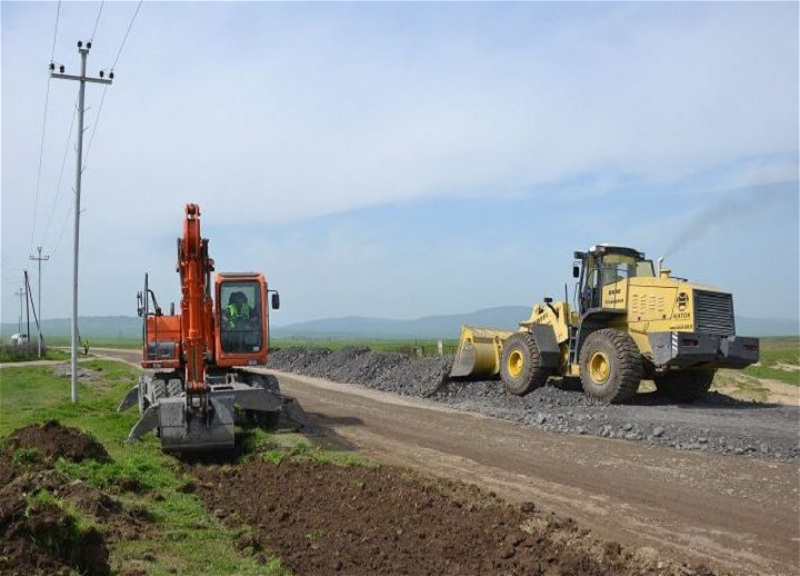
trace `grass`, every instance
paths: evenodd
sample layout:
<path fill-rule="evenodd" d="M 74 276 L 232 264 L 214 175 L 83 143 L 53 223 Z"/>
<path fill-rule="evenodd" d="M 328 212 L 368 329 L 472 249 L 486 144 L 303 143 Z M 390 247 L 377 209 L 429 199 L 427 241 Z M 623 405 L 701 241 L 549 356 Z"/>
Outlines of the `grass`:
<path fill-rule="evenodd" d="M 755 378 L 776 380 L 788 384 L 800 387 L 800 337 L 782 337 L 762 338 L 760 342 L 760 362 L 744 369 L 744 374 Z"/>
<path fill-rule="evenodd" d="M 434 339 L 385 339 L 309 338 L 292 337 L 290 338 L 272 338 L 270 342 L 271 348 L 288 348 L 293 347 L 324 348 L 335 350 L 350 346 L 366 347 L 376 352 L 396 352 L 405 354 L 430 357 L 438 355 L 438 341 Z M 448 339 L 443 341 L 443 350 L 445 354 L 453 354 L 458 344 L 458 339 Z"/>
<path fill-rule="evenodd" d="M 91 338 L 87 337 L 86 339 L 89 343 L 90 349 L 94 347 L 99 348 L 112 348 L 135 349 L 143 347 L 141 338 Z M 69 347 L 71 343 L 70 337 L 50 337 L 47 341 L 49 346 Z M 83 349 L 79 346 L 81 353 Z"/>
<path fill-rule="evenodd" d="M 77 404 L 70 403 L 70 379 L 55 377 L 52 366 L 2 367 L 0 373 L 0 439 L 24 425 L 56 419 L 65 425 L 77 427 L 92 435 L 105 446 L 112 458 L 107 464 L 91 461 L 76 463 L 59 460 L 56 467 L 69 476 L 105 490 L 126 485 L 126 492 L 119 489 L 113 491 L 126 507 L 143 507 L 155 523 L 155 530 L 146 533 L 142 539 L 119 542 L 111 549 L 111 564 L 114 569 L 137 567 L 149 575 L 183 574 L 202 575 L 272 575 L 289 574 L 276 558 L 262 565 L 251 555 L 237 550 L 233 544 L 241 532 L 224 527 L 186 487 L 189 482 L 177 460 L 162 453 L 158 439 L 149 434 L 141 444 L 127 445 L 124 440 L 138 416 L 134 410 L 122 414 L 116 412 L 116 406 L 138 377 L 137 371 L 123 364 L 107 361 L 92 360 L 80 364 L 96 374 L 80 385 Z M 254 445 L 270 441 L 270 436 L 257 430 L 250 441 Z M 34 453 L 20 452 L 13 456 L 22 462 L 37 458 Z"/>
<path fill-rule="evenodd" d="M 38 350 L 36 344 L 32 344 L 27 346 L 17 347 L 8 346 L 4 345 L 0 347 L 0 363 L 5 363 L 29 361 L 40 360 L 38 356 Z M 45 349 L 42 360 L 65 360 L 70 358 L 70 353 L 52 347 Z"/>

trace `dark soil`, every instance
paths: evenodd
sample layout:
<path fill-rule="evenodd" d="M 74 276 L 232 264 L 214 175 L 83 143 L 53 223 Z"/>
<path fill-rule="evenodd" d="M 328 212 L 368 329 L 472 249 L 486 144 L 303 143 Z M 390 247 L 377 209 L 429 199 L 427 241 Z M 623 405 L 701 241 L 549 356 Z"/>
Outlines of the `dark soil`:
<path fill-rule="evenodd" d="M 86 576 L 106 576 L 110 574 L 108 545 L 119 540 L 136 538 L 149 528 L 135 511 L 124 510 L 120 502 L 92 487 L 67 477 L 54 468 L 54 463 L 60 457 L 75 462 L 87 460 L 109 461 L 110 457 L 100 443 L 74 428 L 64 427 L 55 420 L 41 425 L 33 425 L 17 430 L 6 439 L 0 452 L 0 574 L 11 576 L 27 576 L 36 574 L 59 575 L 76 571 Z M 51 503 L 33 504 L 31 498 L 42 492 L 47 492 L 60 502 L 67 502 L 96 527 L 78 528 L 74 517 L 62 506 Z"/>
<path fill-rule="evenodd" d="M 239 541 L 239 545 L 266 561 L 266 555 L 275 554 L 298 575 L 444 575 L 451 574 L 571 576 L 617 576 L 683 574 L 714 574 L 703 567 L 691 568 L 633 554 L 617 544 L 599 541 L 569 519 L 539 512 L 532 503 L 513 507 L 471 485 L 422 478 L 401 469 L 352 467 L 315 463 L 297 463 L 284 460 L 280 465 L 254 460 L 238 467 L 196 464 L 186 465 L 189 472 L 197 479 L 195 490 L 214 514 L 230 526 L 251 528 Z"/>
<path fill-rule="evenodd" d="M 11 434 L 8 440 L 8 444 L 11 449 L 36 449 L 40 455 L 47 459 L 54 459 L 60 457 L 76 462 L 80 462 L 87 458 L 101 462 L 108 462 L 110 458 L 105 448 L 91 437 L 76 429 L 62 426 L 59 422 L 52 420 L 40 425 L 31 425 L 17 430 Z"/>

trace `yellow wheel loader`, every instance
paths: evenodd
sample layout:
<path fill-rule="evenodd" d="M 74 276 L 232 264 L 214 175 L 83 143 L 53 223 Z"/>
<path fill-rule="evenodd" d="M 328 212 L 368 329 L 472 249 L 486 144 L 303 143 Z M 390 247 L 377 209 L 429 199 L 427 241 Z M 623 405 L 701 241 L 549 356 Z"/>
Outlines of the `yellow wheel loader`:
<path fill-rule="evenodd" d="M 712 287 L 696 284 L 671 276 L 671 271 L 659 266 L 658 274 L 645 254 L 634 249 L 603 244 L 574 254 L 573 276 L 576 280 L 574 302 L 555 302 L 550 298 L 534 306 L 530 316 L 516 332 L 464 326 L 450 377 L 474 379 L 500 377 L 508 392 L 522 396 L 545 384 L 550 376 L 579 377 L 585 394 L 608 403 L 623 403 L 636 395 L 641 379 L 652 379 L 659 391 L 678 402 L 689 402 L 707 393 L 717 368 L 743 368 L 759 360 L 759 339 L 735 335 L 732 295 Z"/>

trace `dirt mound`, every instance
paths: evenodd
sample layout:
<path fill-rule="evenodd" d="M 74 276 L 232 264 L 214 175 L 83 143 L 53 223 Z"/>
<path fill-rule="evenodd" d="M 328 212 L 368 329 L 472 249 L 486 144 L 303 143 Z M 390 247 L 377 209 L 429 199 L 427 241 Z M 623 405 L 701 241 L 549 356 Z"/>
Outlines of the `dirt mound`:
<path fill-rule="evenodd" d="M 569 520 L 537 512 L 533 503 L 514 508 L 472 486 L 420 478 L 404 470 L 382 467 L 376 469 L 283 461 L 280 465 L 253 461 L 236 468 L 196 465 L 187 468 L 197 478 L 196 492 L 213 512 L 229 525 L 251 527 L 238 543 L 242 549 L 250 548 L 261 560 L 273 552 L 298 575 L 419 575 L 468 574 L 605 576 L 680 574 L 683 567 L 638 557 L 617 545 L 600 542 Z"/>
<path fill-rule="evenodd" d="M 145 518 L 134 510 L 125 510 L 119 501 L 90 486 L 66 476 L 54 468 L 54 462 L 59 456 L 78 462 L 88 459 L 110 461 L 109 456 L 101 444 L 76 429 L 63 426 L 54 420 L 41 425 L 32 425 L 17 430 L 5 441 L 0 456 L 0 574 L 11 576 L 38 574 L 73 574 L 77 572 L 87 576 L 108 576 L 110 572 L 108 544 L 116 541 L 134 539 L 151 529 Z"/>
<path fill-rule="evenodd" d="M 61 457 L 76 462 L 80 462 L 87 458 L 103 462 L 111 460 L 105 448 L 91 437 L 77 429 L 61 425 L 58 421 L 51 420 L 39 425 L 33 424 L 15 431 L 8 439 L 8 445 L 13 449 L 35 449 L 43 458 L 54 459 Z"/>

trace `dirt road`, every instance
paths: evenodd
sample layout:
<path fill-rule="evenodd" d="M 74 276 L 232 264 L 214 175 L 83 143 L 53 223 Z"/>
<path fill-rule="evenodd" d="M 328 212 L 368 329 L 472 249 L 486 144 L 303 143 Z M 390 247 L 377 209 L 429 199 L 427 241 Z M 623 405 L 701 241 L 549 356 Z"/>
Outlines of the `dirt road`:
<path fill-rule="evenodd" d="M 447 408 L 441 404 L 318 379 L 277 372 L 284 393 L 297 397 L 306 411 L 322 426 L 321 443 L 360 452 L 379 461 L 406 466 L 438 476 L 475 483 L 494 491 L 511 502 L 534 501 L 538 506 L 571 517 L 601 536 L 630 546 L 655 549 L 661 554 L 743 574 L 800 575 L 800 476 L 796 465 L 747 457 L 720 456 L 594 437 L 566 436 Z M 114 355 L 133 359 L 138 353 L 121 351 Z"/>
<path fill-rule="evenodd" d="M 476 415 L 451 410 L 434 403 L 306 377 L 277 373 L 284 392 L 298 398 L 305 409 L 327 429 L 323 441 L 360 451 L 377 460 L 418 469 L 439 476 L 477 483 L 512 501 L 532 500 L 538 505 L 572 517 L 601 536 L 630 545 L 652 547 L 672 556 L 751 574 L 799 574 L 800 556 L 800 520 L 797 467 L 750 458 L 714 456 L 598 438 L 564 436 Z"/>

